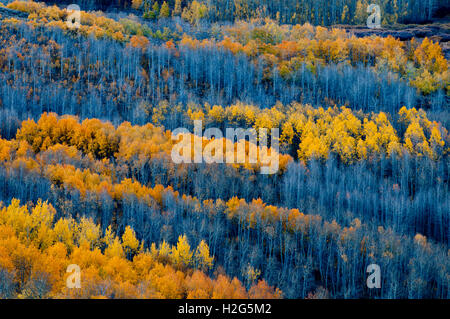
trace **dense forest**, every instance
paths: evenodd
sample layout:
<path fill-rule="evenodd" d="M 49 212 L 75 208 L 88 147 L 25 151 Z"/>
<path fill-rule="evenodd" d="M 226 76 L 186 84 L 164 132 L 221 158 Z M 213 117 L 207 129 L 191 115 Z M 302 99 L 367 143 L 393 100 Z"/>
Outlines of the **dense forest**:
<path fill-rule="evenodd" d="M 66 21 L 72 16 L 65 1 L 3 1 L 0 13 L 0 298 L 257 298 L 437 298 L 450 299 L 450 119 L 449 112 L 450 76 L 442 42 L 429 37 L 403 40 L 390 36 L 356 36 L 337 24 L 365 25 L 368 0 L 309 1 L 219 0 L 193 1 L 109 1 L 81 0 L 80 26 L 74 29 Z M 172 156 L 178 135 L 174 132 L 181 127 L 193 132 L 195 120 L 202 122 L 202 130 L 235 128 L 280 131 L 267 148 L 256 146 L 259 155 L 264 151 L 280 160 L 277 173 L 262 175 L 263 157 L 252 163 L 175 163 Z M 382 10 L 382 26 L 429 22 L 440 17 L 447 4 L 443 0 L 376 1 Z M 215 142 L 219 149 L 248 159 L 252 148 L 251 141 L 214 138 L 200 138 L 201 151 Z M 368 288 L 366 268 L 371 264 L 378 264 L 382 270 L 380 290 Z M 81 268 L 81 289 L 67 288 L 67 267 L 73 263 Z M 194 142 L 197 138 L 194 133 L 186 135 Z"/>
<path fill-rule="evenodd" d="M 373 3 L 379 5 L 384 15 L 382 22 L 386 24 L 399 23 L 419 23 L 426 22 L 441 16 L 441 11 L 450 8 L 448 0 L 379 0 L 375 1 L 361 0 L 192 0 L 83 0 L 77 3 L 88 10 L 105 10 L 109 9 L 134 10 L 140 11 L 148 17 L 153 19 L 161 17 L 188 15 L 191 8 L 200 9 L 200 15 L 211 21 L 231 21 L 255 18 L 268 18 L 277 19 L 279 23 L 301 24 L 308 22 L 318 25 L 351 24 L 364 24 L 367 18 L 367 7 Z M 54 0 L 47 3 L 66 4 L 73 3 L 66 0 Z"/>

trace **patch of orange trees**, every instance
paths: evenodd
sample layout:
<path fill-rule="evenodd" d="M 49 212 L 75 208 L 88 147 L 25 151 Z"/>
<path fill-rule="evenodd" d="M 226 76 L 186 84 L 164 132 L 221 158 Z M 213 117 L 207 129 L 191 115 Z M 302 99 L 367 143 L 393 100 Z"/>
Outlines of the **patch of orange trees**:
<path fill-rule="evenodd" d="M 229 27 L 223 27 L 220 32 L 224 39 L 219 42 L 212 38 L 200 41 L 185 34 L 177 45 L 194 48 L 209 45 L 220 46 L 228 49 L 235 54 L 243 53 L 253 58 L 255 62 L 262 60 L 266 62 L 266 68 L 277 68 L 282 76 L 287 77 L 304 63 L 313 71 L 317 66 L 331 63 L 372 66 L 379 73 L 387 69 L 415 87 L 424 94 L 429 94 L 443 88 L 449 95 L 450 77 L 447 61 L 444 56 L 440 44 L 426 38 L 420 43 L 414 39 L 408 42 L 404 42 L 389 36 L 385 38 L 376 36 L 357 38 L 338 28 L 328 29 L 320 26 L 314 27 L 307 23 L 303 25 L 281 25 L 269 19 L 247 22 L 241 21 Z M 79 32 L 84 35 L 92 34 L 99 38 L 107 37 L 120 41 L 128 41 L 132 47 L 145 47 L 149 44 L 146 37 L 152 34 L 151 30 L 142 31 L 145 27 L 129 19 L 123 19 L 119 22 L 96 13 L 92 13 L 81 11 L 81 24 Z M 29 13 L 28 21 L 34 25 L 43 24 L 47 26 L 54 26 L 67 30 L 67 26 L 64 21 L 69 14 L 67 10 L 30 1 L 14 1 L 6 7 Z M 169 40 L 167 30 L 163 33 L 159 32 L 158 38 Z M 9 19 L 5 22 L 15 23 L 18 21 Z M 179 35 L 173 35 L 174 40 Z M 271 74 L 268 69 L 265 74 Z"/>
<path fill-rule="evenodd" d="M 260 281 L 247 291 L 240 281 L 221 274 L 212 279 L 204 272 L 211 268 L 214 258 L 210 256 L 208 246 L 202 241 L 196 249 L 192 250 L 185 236 L 180 236 L 177 245 L 171 246 L 163 242 L 157 247 L 153 244 L 150 249 L 144 249 L 131 228 L 127 227 L 121 238 L 114 234 L 109 227 L 103 235 L 99 227 L 91 220 L 84 218 L 78 221 L 66 218 L 54 220 L 55 210 L 51 205 L 45 202 L 39 202 L 32 208 L 21 206 L 18 200 L 14 200 L 7 208 L 0 204 L 0 269 L 3 279 L 11 288 L 2 290 L 6 298 L 163 298 L 171 299 L 188 298 L 281 298 L 281 292 L 270 287 L 264 281 Z M 65 271 L 70 264 L 77 264 L 81 270 L 81 289 L 67 289 L 66 282 L 69 273 Z"/>

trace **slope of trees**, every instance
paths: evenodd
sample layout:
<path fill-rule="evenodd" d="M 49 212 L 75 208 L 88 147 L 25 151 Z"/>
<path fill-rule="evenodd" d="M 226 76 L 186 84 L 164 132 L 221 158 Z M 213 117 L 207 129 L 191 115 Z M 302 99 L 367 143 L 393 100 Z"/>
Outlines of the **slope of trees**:
<path fill-rule="evenodd" d="M 428 41 L 417 44 L 411 43 L 408 49 L 394 39 L 364 39 L 342 38 L 337 31 L 312 29 L 313 37 L 325 36 L 326 41 L 300 37 L 295 43 L 290 40 L 292 30 L 285 36 L 287 40 L 278 44 L 264 44 L 257 39 L 241 45 L 237 29 L 226 31 L 232 37 L 219 42 L 205 41 L 201 44 L 186 36 L 178 43 L 151 44 L 144 36 L 136 36 L 126 45 L 116 41 L 68 36 L 58 29 L 36 28 L 23 24 L 6 23 L 2 26 L 1 41 L 5 44 L 0 52 L 2 117 L 8 118 L 1 133 L 10 138 L 15 133 L 17 122 L 31 117 L 36 119 L 44 111 L 78 115 L 84 118 L 108 118 L 116 124 L 126 120 L 136 125 L 159 119 L 151 112 L 152 108 L 166 100 L 168 110 L 178 107 L 189 109 L 188 103 L 228 105 L 241 101 L 261 107 L 274 106 L 278 100 L 285 104 L 297 101 L 323 107 L 347 104 L 350 108 L 371 111 L 384 110 L 394 114 L 404 105 L 410 108 L 418 105 L 439 112 L 447 105 L 448 65 L 438 45 Z M 183 122 L 182 114 L 178 114 L 164 123 L 169 128 L 175 128 Z M 295 29 L 301 33 L 310 29 L 307 25 Z M 379 46 L 375 54 L 363 53 Z M 242 27 L 241 33 L 246 37 L 248 27 Z M 415 86 L 428 95 L 418 94 Z M 360 45 L 360 49 L 348 49 Z M 305 51 L 298 49 L 305 45 Z M 335 44 L 338 50 L 333 54 Z M 271 23 L 261 29 L 266 30 Z"/>
<path fill-rule="evenodd" d="M 204 11 L 203 17 L 214 21 L 221 20 L 231 21 L 249 19 L 259 17 L 277 18 L 280 22 L 294 24 L 308 22 L 318 25 L 349 24 L 365 24 L 368 15 L 367 8 L 372 2 L 365 0 L 345 0 L 341 1 L 335 0 L 330 1 L 320 0 L 193 0 L 117 0 L 113 1 L 97 0 L 83 0 L 80 4 L 89 9 L 106 9 L 112 6 L 128 9 L 140 10 L 146 18 L 154 19 L 160 17 L 164 17 L 169 15 L 190 17 L 193 13 L 198 15 L 200 10 Z M 429 0 L 425 1 L 415 0 L 398 0 L 394 2 L 386 0 L 377 1 L 382 13 L 382 24 L 407 23 L 414 23 L 428 21 L 439 14 L 439 10 L 445 9 L 448 4 L 445 0 Z M 68 4 L 68 1 L 48 1 L 52 3 Z"/>
<path fill-rule="evenodd" d="M 275 1 L 263 0 L 236 0 L 232 1 L 220 0 L 207 0 L 211 18 L 228 20 L 237 19 L 247 19 L 260 16 L 275 18 L 284 23 L 301 23 L 310 22 L 316 25 L 351 24 L 365 24 L 368 16 L 367 9 L 372 2 L 365 0 L 328 1 L 324 0 L 279 0 Z M 444 4 L 438 1 L 401 0 L 393 2 L 387 0 L 377 1 L 380 6 L 383 24 L 391 24 L 405 22 L 418 22 L 427 21 L 431 19 L 439 5 Z"/>
<path fill-rule="evenodd" d="M 96 233 L 115 232 L 128 239 L 127 226 L 132 227 L 137 239 L 129 239 L 135 250 L 143 240 L 142 246 L 165 260 L 172 260 L 176 266 L 178 255 L 172 247 L 184 235 L 195 246 L 203 247 L 200 238 L 208 245 L 216 264 L 222 266 L 228 276 L 239 278 L 249 290 L 259 276 L 280 289 L 289 298 L 305 297 L 324 286 L 334 297 L 347 298 L 373 294 L 363 289 L 365 266 L 373 261 L 388 269 L 380 296 L 388 298 L 411 297 L 417 298 L 432 297 L 447 298 L 448 282 L 445 278 L 449 266 L 441 261 L 449 259 L 445 247 L 448 243 L 448 166 L 443 162 L 434 163 L 432 159 L 403 155 L 403 159 L 382 160 L 371 168 L 364 159 L 361 165 L 341 166 L 329 159 L 325 166 L 313 161 L 307 166 L 292 163 L 283 176 L 280 199 L 287 208 L 271 205 L 257 198 L 247 200 L 236 197 L 199 200 L 183 189 L 183 194 L 162 185 L 149 187 L 125 177 L 129 168 L 120 163 L 120 154 L 126 153 L 126 143 L 121 143 L 122 136 L 145 129 L 154 149 L 163 151 L 165 142 L 163 131 L 149 126 L 141 128 L 124 125 L 116 129 L 109 124 L 90 119 L 80 124 L 72 118 L 59 119 L 46 115 L 36 124 L 28 120 L 17 134 L 18 140 L 2 140 L 0 147 L 2 199 L 14 198 L 39 203 L 39 198 L 49 201 L 56 209 L 53 213 L 57 219 L 72 219 L 81 223 L 87 218 L 98 224 Z M 108 145 L 119 145 L 112 158 L 107 155 Z M 258 190 L 267 189 L 267 180 L 256 180 Z M 413 120 L 417 113 L 404 111 L 401 118 Z M 366 189 L 383 185 L 379 192 L 371 192 L 372 197 L 367 197 Z M 192 168 L 188 169 L 194 179 L 203 172 Z M 4 217 L 12 223 L 21 225 L 20 218 Z M 94 137 L 87 128 L 94 124 L 98 125 Z M 182 297 L 189 293 L 182 290 L 174 297 Z M 160 174 L 154 164 L 150 172 Z M 43 242 L 51 240 L 37 236 Z M 83 296 L 92 296 L 97 293 L 91 292 Z M 128 269 L 123 276 L 134 272 Z M 441 198 L 437 202 L 433 192 Z M 89 136 L 89 141 L 79 136 Z M 144 295 L 151 298 L 159 295 Z M 160 293 L 166 298 L 171 295 Z M 275 197 L 268 202 L 275 203 Z M 261 284 L 263 291 L 267 285 Z M 75 139 L 67 140 L 68 135 Z"/>
<path fill-rule="evenodd" d="M 0 298 L 307 298 L 325 296 L 333 298 L 449 298 L 450 191 L 449 164 L 450 140 L 448 106 L 450 73 L 440 45 L 429 38 L 404 42 L 392 37 L 355 37 L 338 28 L 324 28 L 335 23 L 365 23 L 367 1 L 266 1 L 262 0 L 206 1 L 86 1 L 82 4 L 102 9 L 112 5 L 127 13 L 81 12 L 81 28 L 73 30 L 66 25 L 67 9 L 33 1 L 9 1 L 8 8 L 27 13 L 28 17 L 1 17 L 0 42 Z M 262 135 L 258 129 L 279 130 L 279 139 L 271 137 L 268 150 L 257 146 L 257 163 L 175 163 L 171 156 L 176 143 L 174 130 L 182 126 L 192 132 L 195 120 L 202 120 L 202 128 L 242 128 Z M 384 24 L 431 19 L 440 1 L 380 1 Z M 230 141 L 216 136 L 184 151 L 191 156 L 213 144 L 226 153 L 247 159 L 254 145 L 248 140 Z M 82 267 L 82 289 L 74 291 L 65 287 L 66 267 L 73 263 Z M 366 267 L 374 262 L 382 268 L 382 289 L 372 290 L 366 287 Z M 279 171 L 270 175 L 260 174 L 263 161 L 269 153 L 279 159 Z M 183 136 L 191 141 L 199 138 L 190 133 Z"/>
<path fill-rule="evenodd" d="M 68 218 L 55 219 L 56 210 L 46 202 L 39 202 L 29 210 L 26 206 L 21 206 L 19 200 L 13 200 L 8 207 L 0 207 L 0 298 L 164 298 L 168 299 L 187 298 L 261 298 L 277 298 L 281 296 L 281 291 L 276 291 L 263 280 L 254 283 L 248 291 L 239 280 L 230 278 L 221 273 L 214 280 L 206 274 L 212 266 L 214 258 L 210 256 L 208 245 L 202 240 L 196 250 L 191 248 L 185 236 L 179 236 L 177 244 L 172 246 L 164 242 L 158 245 L 153 244 L 145 250 L 131 228 L 127 227 L 120 238 L 109 228 L 103 233 L 98 225 L 88 218 L 82 218 L 78 221 Z M 65 271 L 70 264 L 78 265 L 82 270 L 81 289 L 69 290 L 65 284 L 70 274 Z"/>

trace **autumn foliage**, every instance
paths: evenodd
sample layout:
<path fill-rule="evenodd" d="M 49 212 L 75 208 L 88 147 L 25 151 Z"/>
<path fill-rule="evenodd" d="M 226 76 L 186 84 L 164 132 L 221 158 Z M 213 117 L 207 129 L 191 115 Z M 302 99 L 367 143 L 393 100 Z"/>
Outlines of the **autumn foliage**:
<path fill-rule="evenodd" d="M 403 25 L 390 30 L 363 31 L 360 27 L 334 26 L 337 21 L 353 24 L 365 23 L 367 1 L 288 0 L 280 11 L 280 1 L 254 0 L 212 1 L 109 1 L 124 12 L 81 11 L 79 29 L 68 26 L 69 10 L 56 5 L 20 0 L 8 2 L 0 23 L 0 298 L 151 298 L 155 299 L 276 298 L 449 298 L 450 251 L 449 176 L 448 158 L 450 150 L 448 104 L 450 81 L 445 49 L 441 37 L 397 38 L 386 34 L 402 34 Z M 381 1 L 383 26 L 403 21 L 425 21 L 433 16 L 436 0 Z M 366 282 L 366 266 L 375 263 L 382 268 L 382 289 L 368 289 Z M 81 288 L 72 289 L 66 285 L 71 264 L 81 269 Z M 277 170 L 264 175 L 267 161 L 277 161 Z M 428 35 L 445 25 L 438 22 L 436 27 L 422 26 Z M 102 8 L 106 2 L 87 1 Z"/>
<path fill-rule="evenodd" d="M 69 218 L 55 219 L 56 210 L 45 202 L 39 202 L 29 210 L 26 206 L 21 206 L 18 200 L 13 200 L 9 207 L 0 207 L 0 270 L 3 276 L 2 283 L 6 280 L 10 288 L 1 290 L 3 298 L 97 298 L 102 297 L 113 298 L 164 298 L 168 299 L 189 298 L 276 298 L 281 296 L 281 292 L 270 287 L 262 280 L 248 292 L 240 281 L 220 274 L 215 280 L 204 273 L 212 266 L 213 257 L 209 255 L 208 246 L 202 241 L 196 250 L 192 251 L 186 237 L 180 237 L 176 246 L 171 247 L 164 242 L 157 248 L 153 243 L 150 249 L 144 249 L 131 228 L 127 227 L 121 238 L 108 228 L 103 235 L 99 226 L 91 220 L 83 218 L 78 222 Z M 71 264 L 79 265 L 82 270 L 80 289 L 71 290 L 66 287 L 67 267 Z"/>

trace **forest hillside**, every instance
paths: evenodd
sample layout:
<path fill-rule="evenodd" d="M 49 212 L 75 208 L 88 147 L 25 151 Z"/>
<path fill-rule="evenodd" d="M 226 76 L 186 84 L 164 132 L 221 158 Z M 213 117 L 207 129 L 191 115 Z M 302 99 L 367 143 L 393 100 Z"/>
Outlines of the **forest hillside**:
<path fill-rule="evenodd" d="M 0 1 L 0 298 L 85 298 L 204 299 L 329 298 L 450 299 L 450 109 L 449 36 L 448 0 L 375 0 L 380 11 L 379 27 L 370 27 L 367 0 L 131 0 L 81 0 L 73 8 L 70 1 Z M 374 289 L 367 284 L 369 264 L 381 268 L 381 285 Z M 81 283 L 75 290 L 67 284 L 71 268 L 81 271 Z"/>

